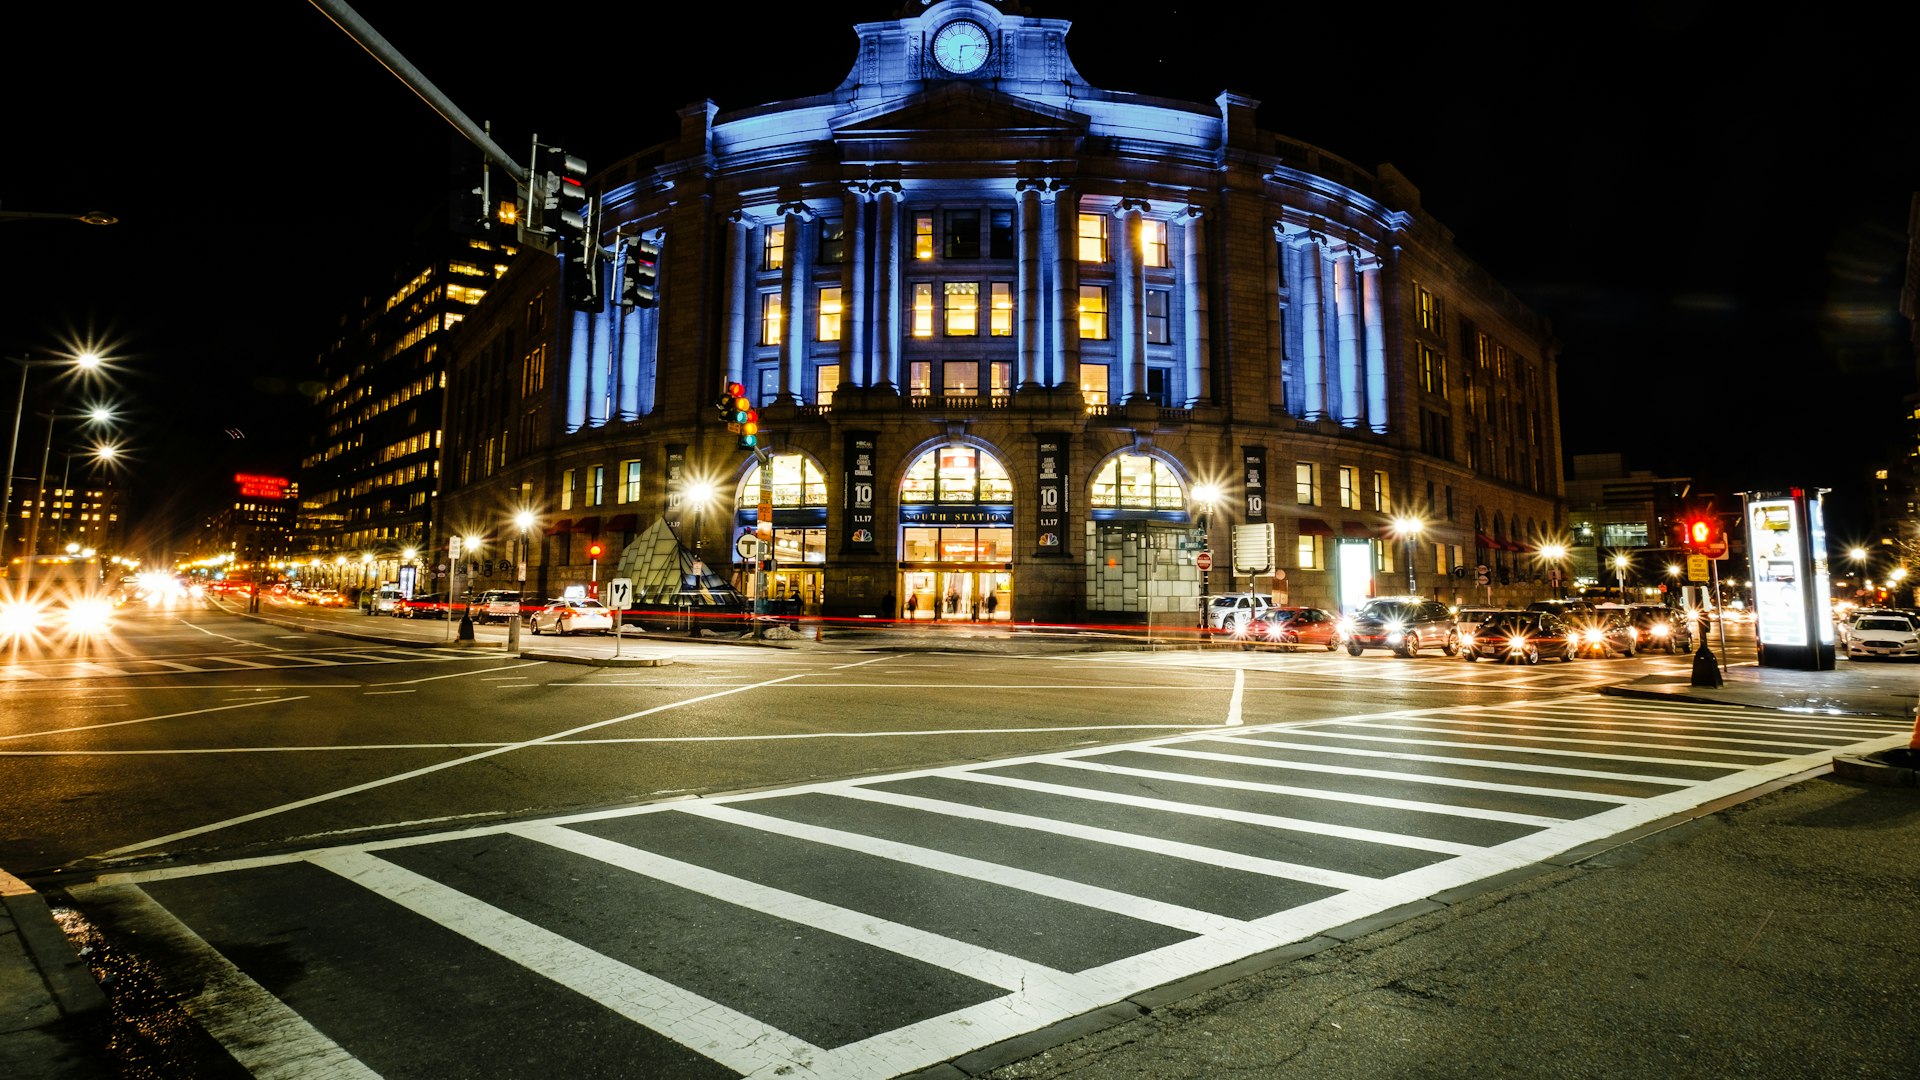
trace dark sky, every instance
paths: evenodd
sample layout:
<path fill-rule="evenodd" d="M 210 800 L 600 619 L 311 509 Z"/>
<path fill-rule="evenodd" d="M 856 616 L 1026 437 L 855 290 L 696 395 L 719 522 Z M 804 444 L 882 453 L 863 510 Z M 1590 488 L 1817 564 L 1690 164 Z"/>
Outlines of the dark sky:
<path fill-rule="evenodd" d="M 1585 19 L 1540 8 L 1281 6 L 1253 15 L 1241 3 L 1171 7 L 1035 0 L 1031 13 L 1073 21 L 1069 53 L 1094 85 L 1207 102 L 1227 88 L 1261 100 L 1260 124 L 1370 168 L 1391 161 L 1465 252 L 1552 322 L 1561 344 L 1561 403 L 1567 453 L 1624 451 L 1630 465 L 1728 491 L 1800 483 L 1835 487 L 1835 518 L 1861 521 L 1860 478 L 1898 435 L 1899 398 L 1915 389 L 1914 362 L 1898 307 L 1910 196 L 1920 188 L 1920 81 L 1912 77 L 1918 15 L 1904 5 L 1842 5 L 1763 18 L 1749 5 L 1668 3 L 1597 8 Z M 7 293 L 0 320 L 5 356 L 42 355 L 74 339 L 105 345 L 119 358 L 137 510 L 158 525 L 225 493 L 234 471 L 292 472 L 304 443 L 301 384 L 345 301 L 384 276 L 390 252 L 442 197 L 451 153 L 472 156 L 449 127 L 311 3 L 277 2 L 211 10 L 143 4 L 121 12 L 75 4 L 22 13 L 0 80 L 11 108 L 0 212 L 109 210 L 123 221 L 105 229 L 66 221 L 0 221 Z M 353 8 L 509 152 L 523 158 L 532 133 L 566 142 L 595 168 L 669 136 L 678 106 L 709 97 L 724 110 L 832 90 L 854 63 L 853 23 L 893 17 L 897 3 L 686 5 L 698 12 L 656 17 L 653 5 L 576 4 L 593 33 L 563 32 L 547 6 L 362 1 Z M 18 473 L 33 472 L 44 430 L 29 416 Z"/>

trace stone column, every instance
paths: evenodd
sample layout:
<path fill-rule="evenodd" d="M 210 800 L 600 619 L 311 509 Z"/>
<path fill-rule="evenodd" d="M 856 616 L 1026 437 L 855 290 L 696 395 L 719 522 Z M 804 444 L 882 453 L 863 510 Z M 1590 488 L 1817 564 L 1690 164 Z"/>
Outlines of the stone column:
<path fill-rule="evenodd" d="M 567 370 L 566 425 L 568 432 L 577 431 L 586 425 L 588 413 L 590 339 L 590 313 L 573 311 Z"/>
<path fill-rule="evenodd" d="M 1050 385 L 1061 386 L 1075 392 L 1079 391 L 1079 299 L 1077 197 L 1063 182 L 1055 180 L 1052 185 L 1054 197 L 1050 203 L 1055 244 L 1052 342 L 1053 368 Z"/>
<path fill-rule="evenodd" d="M 1115 256 L 1115 284 L 1118 336 L 1116 357 L 1124 373 L 1125 390 L 1124 401 L 1148 400 L 1145 330 L 1145 275 L 1142 245 L 1143 215 L 1150 207 L 1144 200 L 1122 199 L 1114 213 L 1118 223 Z"/>
<path fill-rule="evenodd" d="M 1385 351 L 1385 323 L 1382 303 L 1380 273 L 1381 263 L 1377 256 L 1368 254 L 1357 264 L 1359 268 L 1366 341 L 1365 368 L 1368 422 L 1373 433 L 1384 434 L 1389 430 L 1390 422 Z"/>
<path fill-rule="evenodd" d="M 868 189 L 866 184 L 848 184 L 843 197 L 843 245 L 846 253 L 843 276 L 841 367 L 844 379 L 849 385 L 864 387 L 873 383 L 872 361 L 867 347 L 868 273 L 865 210 Z"/>
<path fill-rule="evenodd" d="M 804 203 L 790 203 L 778 207 L 785 231 L 782 275 L 783 317 L 785 324 L 782 330 L 779 401 L 785 403 L 799 403 L 804 390 L 804 366 L 810 329 L 806 314 L 809 308 L 810 269 L 816 213 Z"/>
<path fill-rule="evenodd" d="M 1044 244 L 1042 193 L 1047 181 L 1036 179 L 1025 179 L 1017 182 L 1018 216 L 1016 345 L 1018 358 L 1017 387 L 1022 390 L 1039 386 L 1044 339 L 1042 335 L 1044 302 L 1042 288 L 1046 270 L 1042 263 Z"/>
<path fill-rule="evenodd" d="M 1324 417 L 1326 412 L 1325 391 L 1326 366 L 1321 295 L 1322 278 L 1321 239 L 1317 234 L 1311 234 L 1302 248 L 1301 314 L 1302 324 L 1304 384 L 1303 418 L 1314 422 Z"/>
<path fill-rule="evenodd" d="M 1339 366 L 1338 370 L 1340 422 L 1343 427 L 1357 427 L 1361 420 L 1362 388 L 1360 346 L 1360 320 L 1356 295 L 1354 251 L 1350 245 L 1340 245 L 1334 256 L 1334 298 L 1337 322 Z"/>
<path fill-rule="evenodd" d="M 727 298 L 724 326 L 723 365 L 725 381 L 738 382 L 743 380 L 747 317 L 748 289 L 747 262 L 751 222 L 743 211 L 734 211 L 726 216 L 726 277 L 724 294 Z M 712 392 L 717 395 L 726 387 L 712 387 Z"/>
<path fill-rule="evenodd" d="M 873 358 L 879 374 L 873 385 L 877 388 L 892 389 L 901 385 L 899 326 L 899 207 L 903 192 L 898 182 L 883 182 L 871 185 L 876 204 L 873 288 Z"/>
<path fill-rule="evenodd" d="M 1213 399 L 1209 358 L 1209 334 L 1205 261 L 1205 226 L 1202 210 L 1189 206 L 1175 216 L 1174 221 L 1184 227 L 1181 263 L 1182 305 L 1182 335 L 1187 407 L 1211 403 Z"/>

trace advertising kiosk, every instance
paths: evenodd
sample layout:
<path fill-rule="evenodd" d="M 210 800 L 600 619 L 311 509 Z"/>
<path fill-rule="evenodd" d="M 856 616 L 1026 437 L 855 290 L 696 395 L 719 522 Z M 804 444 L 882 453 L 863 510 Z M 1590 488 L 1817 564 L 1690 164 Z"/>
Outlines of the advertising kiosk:
<path fill-rule="evenodd" d="M 1830 671 L 1836 664 L 1823 514 L 1824 489 L 1791 488 L 1783 492 L 1746 492 L 1745 517 L 1760 666 Z"/>

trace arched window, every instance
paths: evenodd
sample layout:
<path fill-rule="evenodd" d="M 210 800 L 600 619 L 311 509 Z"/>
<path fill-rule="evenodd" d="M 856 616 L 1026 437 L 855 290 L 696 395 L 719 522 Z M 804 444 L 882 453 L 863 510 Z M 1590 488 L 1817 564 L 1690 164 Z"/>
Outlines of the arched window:
<path fill-rule="evenodd" d="M 1103 465 L 1093 478 L 1090 494 L 1092 508 L 1126 511 L 1182 511 L 1187 505 L 1184 485 L 1170 467 L 1159 459 L 1139 454 L 1120 454 Z"/>
<path fill-rule="evenodd" d="M 771 456 L 772 504 L 777 508 L 825 507 L 827 503 L 826 481 L 823 474 L 810 458 L 803 454 L 775 454 Z M 761 468 L 757 462 L 743 477 L 738 494 L 738 506 L 758 506 L 760 496 Z"/>
<path fill-rule="evenodd" d="M 1010 477 L 1004 465 L 991 454 L 964 445 L 947 445 L 928 451 L 910 465 L 902 481 L 900 496 L 902 504 L 921 504 L 1010 503 L 1013 497 Z"/>

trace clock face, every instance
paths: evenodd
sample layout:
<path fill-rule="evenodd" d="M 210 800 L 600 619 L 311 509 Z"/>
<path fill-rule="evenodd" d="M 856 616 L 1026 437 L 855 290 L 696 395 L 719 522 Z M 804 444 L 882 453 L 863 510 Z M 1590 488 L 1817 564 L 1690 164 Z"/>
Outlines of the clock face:
<path fill-rule="evenodd" d="M 990 41 L 987 31 L 975 22 L 960 20 L 949 23 L 936 32 L 931 45 L 933 58 L 943 69 L 955 74 L 968 74 L 981 68 L 989 57 Z"/>

